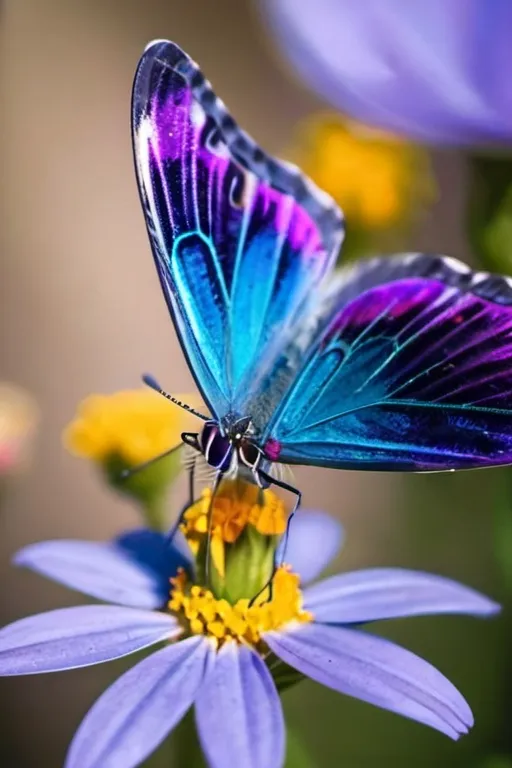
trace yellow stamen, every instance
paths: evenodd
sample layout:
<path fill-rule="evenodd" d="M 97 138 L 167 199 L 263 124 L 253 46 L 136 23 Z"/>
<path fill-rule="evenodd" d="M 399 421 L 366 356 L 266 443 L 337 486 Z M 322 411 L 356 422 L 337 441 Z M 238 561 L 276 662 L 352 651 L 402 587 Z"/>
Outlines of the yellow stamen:
<path fill-rule="evenodd" d="M 281 536 L 286 530 L 287 514 L 283 503 L 271 490 L 262 490 L 252 484 L 225 480 L 215 497 L 211 514 L 211 557 L 220 577 L 225 575 L 225 556 L 224 545 L 235 543 L 247 525 L 251 525 L 261 534 L 267 536 Z M 197 554 L 201 542 L 208 531 L 208 517 L 211 501 L 211 489 L 204 489 L 200 499 L 185 512 L 181 529 L 188 541 L 193 553 Z"/>
<path fill-rule="evenodd" d="M 288 566 L 281 566 L 274 575 L 272 585 L 272 596 L 269 601 L 267 595 L 261 595 L 252 605 L 248 599 L 241 599 L 232 605 L 224 599 L 217 600 L 208 589 L 187 582 L 187 578 L 183 570 L 171 581 L 172 589 L 168 606 L 189 629 L 191 634 L 203 634 L 214 639 L 219 645 L 229 640 L 258 646 L 262 641 L 262 634 L 267 631 L 278 629 L 291 622 L 307 623 L 313 620 L 313 615 L 304 610 L 299 576 L 291 571 Z"/>

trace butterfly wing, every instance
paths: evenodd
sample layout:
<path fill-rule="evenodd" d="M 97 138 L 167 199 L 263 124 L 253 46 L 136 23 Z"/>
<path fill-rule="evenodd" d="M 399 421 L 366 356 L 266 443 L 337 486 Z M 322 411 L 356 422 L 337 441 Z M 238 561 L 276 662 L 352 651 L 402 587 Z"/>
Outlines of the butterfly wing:
<path fill-rule="evenodd" d="M 147 48 L 139 64 L 134 83 L 132 106 L 132 129 L 137 176 L 147 227 L 162 288 L 193 375 L 213 414 L 218 418 L 234 410 L 244 414 L 247 386 L 260 358 L 277 357 L 281 339 L 306 309 L 314 290 L 331 268 L 341 243 L 343 228 L 342 215 L 329 197 L 320 191 L 294 167 L 271 159 L 237 126 L 194 62 L 173 43 L 158 40 Z"/>
<path fill-rule="evenodd" d="M 413 255 L 403 258 L 375 260 L 356 266 L 350 279 L 345 275 L 338 290 L 338 308 L 320 334 L 314 349 L 267 431 L 279 450 L 279 461 L 358 469 L 426 471 L 471 468 L 512 463 L 512 289 L 509 279 L 470 271 L 464 264 L 440 257 Z"/>

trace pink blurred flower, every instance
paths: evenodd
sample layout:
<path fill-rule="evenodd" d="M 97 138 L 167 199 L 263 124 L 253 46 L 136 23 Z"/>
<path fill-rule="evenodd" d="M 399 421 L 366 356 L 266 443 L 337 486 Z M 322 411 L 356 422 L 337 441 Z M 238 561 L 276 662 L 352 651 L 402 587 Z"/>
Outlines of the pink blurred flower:
<path fill-rule="evenodd" d="M 0 477 L 17 473 L 25 468 L 30 457 L 32 441 L 38 420 L 38 408 L 32 397 L 22 389 L 14 385 L 0 382 Z"/>

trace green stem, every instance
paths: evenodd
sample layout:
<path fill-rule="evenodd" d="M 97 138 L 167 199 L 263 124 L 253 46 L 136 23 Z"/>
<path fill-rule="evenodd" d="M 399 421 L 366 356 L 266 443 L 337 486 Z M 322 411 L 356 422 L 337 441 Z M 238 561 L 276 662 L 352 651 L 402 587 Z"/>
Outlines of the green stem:
<path fill-rule="evenodd" d="M 148 527 L 156 531 L 165 532 L 168 527 L 166 520 L 164 498 L 159 495 L 155 495 L 140 501 L 145 521 Z"/>

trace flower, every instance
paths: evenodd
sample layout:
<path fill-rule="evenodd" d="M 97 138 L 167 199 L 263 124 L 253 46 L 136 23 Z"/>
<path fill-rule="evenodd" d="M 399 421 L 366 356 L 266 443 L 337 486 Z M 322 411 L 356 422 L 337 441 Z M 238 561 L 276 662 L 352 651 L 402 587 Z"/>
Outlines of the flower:
<path fill-rule="evenodd" d="M 379 568 L 336 575 L 309 586 L 337 551 L 342 536 L 339 524 L 324 513 L 304 510 L 296 515 L 285 552 L 291 565 L 281 567 L 275 572 L 271 594 L 253 600 L 220 598 L 195 579 L 193 564 L 161 534 L 145 531 L 133 532 L 107 544 L 78 541 L 52 541 L 32 544 L 19 552 L 14 561 L 112 605 L 92 605 L 61 609 L 19 620 L 0 630 L 0 675 L 32 674 L 82 667 L 117 658 L 153 646 L 160 646 L 112 684 L 90 709 L 74 737 L 66 759 L 65 768 L 131 768 L 140 764 L 164 739 L 194 704 L 199 738 L 210 767 L 281 768 L 284 760 L 285 731 L 275 674 L 276 659 L 324 685 L 428 725 L 457 740 L 474 722 L 468 705 L 456 688 L 427 662 L 387 640 L 366 633 L 358 627 L 365 622 L 425 614 L 459 613 L 490 617 L 499 606 L 473 590 L 442 577 L 402 569 Z"/>
<path fill-rule="evenodd" d="M 181 443 L 181 433 L 197 427 L 197 418 L 186 411 L 174 405 L 150 389 L 140 389 L 131 391 L 121 391 L 108 395 L 91 395 L 80 404 L 75 418 L 65 429 L 63 435 L 64 444 L 73 455 L 90 459 L 100 467 L 112 487 L 142 503 L 147 520 L 153 527 L 163 528 L 165 524 L 161 504 L 164 492 L 180 471 L 181 465 L 179 452 L 169 452 Z M 179 395 L 178 398 L 192 405 L 200 405 L 197 395 Z M 126 478 L 122 472 L 146 463 L 150 465 Z M 166 453 L 170 453 L 157 462 L 152 460 Z"/>
<path fill-rule="evenodd" d="M 12 474 L 24 468 L 29 458 L 32 439 L 37 425 L 38 417 L 38 410 L 35 402 L 28 393 L 16 386 L 0 382 L 0 477 Z"/>
<path fill-rule="evenodd" d="M 426 155 L 420 149 L 393 136 L 342 118 L 335 113 L 325 114 L 318 113 L 299 124 L 296 141 L 292 147 L 291 158 L 321 188 L 330 194 L 343 210 L 350 228 L 386 229 L 400 225 L 409 220 L 420 204 L 426 202 L 433 197 L 434 187 Z"/>
<path fill-rule="evenodd" d="M 285 55 L 302 78 L 334 107 L 363 122 L 426 142 L 461 144 L 508 142 L 512 139 L 512 87 L 506 75 L 512 65 L 509 31 L 512 27 L 512 4 L 507 0 L 432 0 L 428 2 L 421 0 L 398 0 L 354 2 L 350 0 L 266 0 L 262 5 Z"/>
<path fill-rule="evenodd" d="M 108 395 L 90 395 L 79 406 L 77 416 L 66 428 L 63 437 L 66 446 L 74 455 L 90 459 L 101 464 L 110 461 L 113 456 L 120 458 L 127 467 L 136 466 L 152 459 L 180 442 L 182 432 L 197 425 L 197 420 L 186 411 L 174 405 L 148 388 L 129 391 L 121 391 Z M 191 403 L 197 401 L 197 395 L 179 395 L 178 399 Z"/>
<path fill-rule="evenodd" d="M 275 494 L 268 490 L 261 491 L 257 486 L 241 481 L 231 481 L 225 479 L 216 493 L 210 525 L 208 521 L 211 501 L 211 492 L 209 488 L 204 489 L 200 499 L 184 513 L 181 529 L 196 559 L 196 577 L 207 577 L 201 570 L 201 563 L 205 563 L 208 555 L 210 569 L 209 578 L 212 588 L 218 597 L 225 597 L 233 601 L 240 597 L 253 596 L 268 584 L 274 568 L 274 555 L 280 538 L 286 530 L 287 514 L 284 504 Z M 204 551 L 207 544 L 208 552 Z"/>

